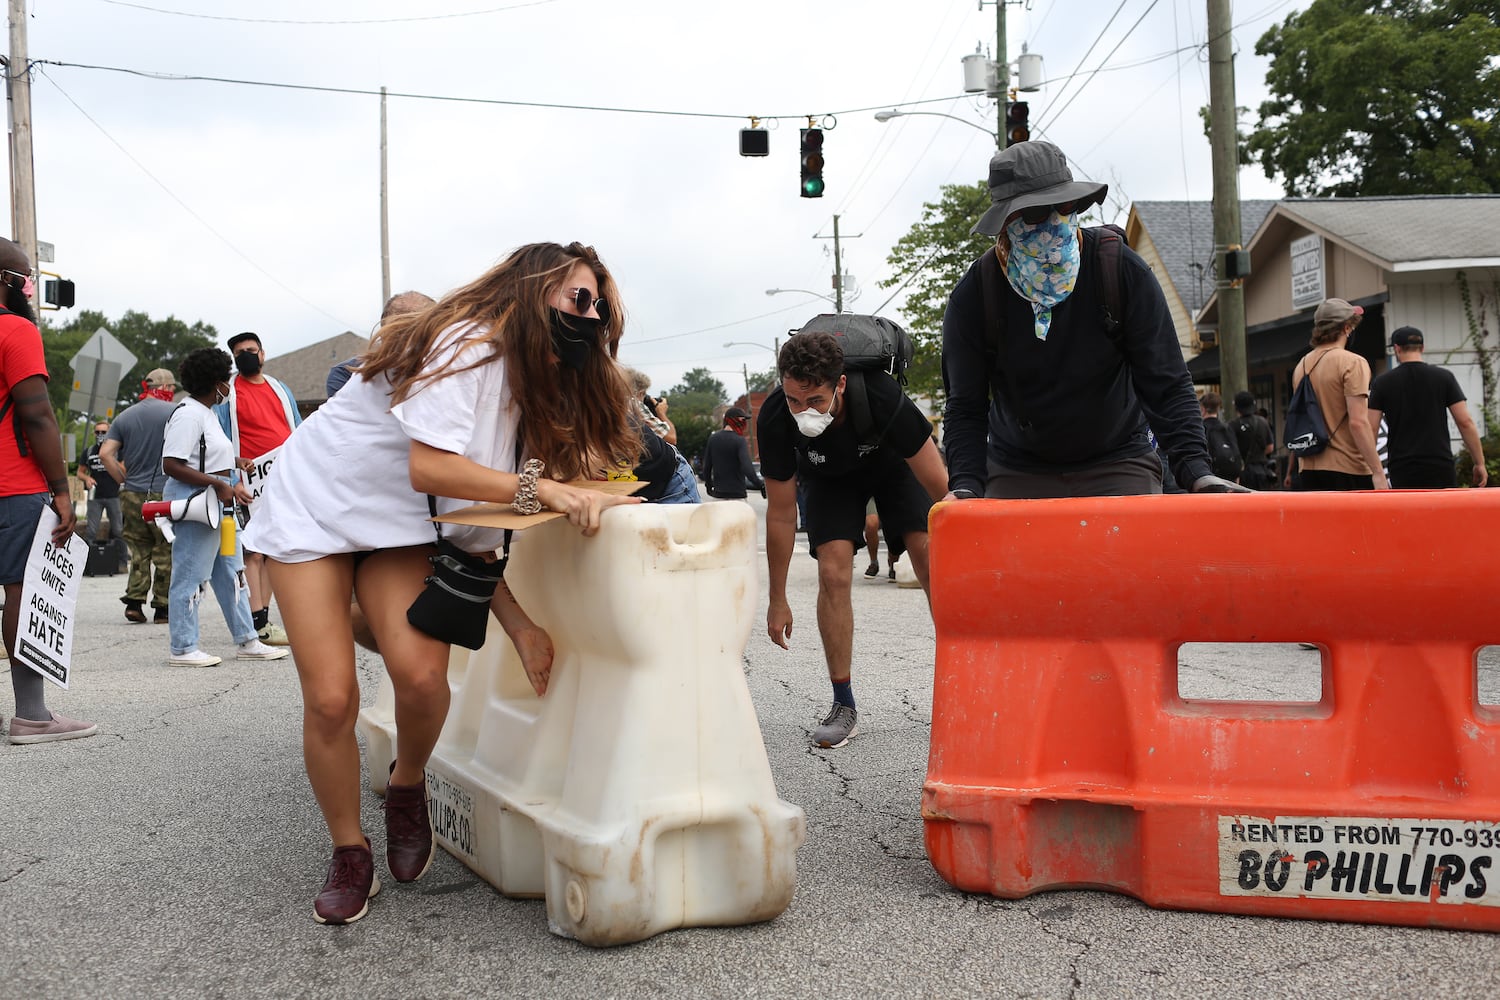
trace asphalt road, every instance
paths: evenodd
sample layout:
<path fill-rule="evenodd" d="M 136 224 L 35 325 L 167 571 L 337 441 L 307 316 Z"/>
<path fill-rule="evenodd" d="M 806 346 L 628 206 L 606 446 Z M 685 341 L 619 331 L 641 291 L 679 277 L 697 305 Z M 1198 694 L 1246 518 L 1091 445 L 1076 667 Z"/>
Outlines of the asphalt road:
<path fill-rule="evenodd" d="M 549 934 L 541 901 L 507 899 L 443 852 L 416 886 L 387 885 L 364 921 L 342 929 L 317 926 L 309 914 L 328 859 L 326 835 L 301 766 L 299 696 L 289 661 L 191 670 L 168 668 L 166 627 L 128 624 L 122 614 L 123 577 L 84 580 L 72 692 L 50 691 L 53 708 L 101 723 L 94 739 L 32 747 L 0 746 L 0 997 L 711 997 L 1254 997 L 1494 997 L 1500 994 L 1500 935 L 1154 910 L 1127 896 L 1085 891 L 1051 892 L 1013 901 L 956 892 L 941 880 L 925 858 L 919 804 L 929 739 L 934 634 L 921 591 L 856 575 L 856 679 L 861 733 L 842 750 L 813 750 L 806 739 L 830 700 L 814 619 L 815 563 L 800 552 L 792 564 L 791 596 L 798 625 L 790 653 L 774 647 L 758 625 L 746 652 L 746 673 L 780 796 L 806 810 L 809 838 L 799 853 L 797 895 L 784 915 L 758 926 L 677 930 L 634 945 L 599 951 Z M 1252 668 L 1223 647 L 1196 646 L 1182 655 L 1185 694 L 1251 689 L 1268 697 L 1297 698 L 1316 677 L 1318 654 L 1292 646 L 1267 647 Z M 205 649 L 230 652 L 229 637 L 215 607 L 205 611 Z M 366 703 L 374 696 L 379 660 L 361 653 Z M 1481 680 L 1483 699 L 1500 703 L 1500 675 L 1488 667 Z M 382 830 L 376 797 L 365 796 L 365 828 Z"/>

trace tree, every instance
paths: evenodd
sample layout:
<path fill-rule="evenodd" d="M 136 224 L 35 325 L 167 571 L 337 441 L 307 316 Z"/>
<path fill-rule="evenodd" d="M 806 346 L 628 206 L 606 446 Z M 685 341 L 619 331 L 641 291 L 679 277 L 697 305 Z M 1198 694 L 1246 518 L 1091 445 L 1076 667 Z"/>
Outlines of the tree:
<path fill-rule="evenodd" d="M 894 269 L 891 277 L 879 283 L 884 288 L 909 287 L 908 296 L 900 311 L 914 343 L 914 360 L 907 372 L 909 393 L 942 399 L 941 354 L 941 327 L 948 296 L 974 260 L 994 245 L 994 238 L 968 232 L 992 203 L 986 183 L 981 182 L 970 185 L 944 185 L 937 202 L 924 204 L 921 220 L 897 242 L 886 261 Z"/>
<path fill-rule="evenodd" d="M 724 386 L 707 368 L 693 368 L 684 374 L 682 382 L 668 390 L 669 414 L 678 432 L 678 448 L 685 455 L 693 457 L 701 452 L 709 436 L 719 425 L 714 419 L 714 411 L 725 403 L 727 393 Z"/>
<path fill-rule="evenodd" d="M 1268 178 L 1281 177 L 1287 195 L 1347 196 L 1484 193 L 1500 191 L 1500 63 L 1500 5 L 1493 0 L 1317 0 L 1267 31 L 1257 42 L 1256 53 L 1273 57 L 1265 80 L 1274 98 L 1260 104 L 1258 126 L 1249 138 L 1244 162 L 1259 162 Z"/>
<path fill-rule="evenodd" d="M 190 325 L 172 316 L 154 321 L 144 312 L 129 310 L 119 320 L 111 321 L 101 312 L 83 309 L 66 325 L 55 329 L 44 325 L 44 345 L 50 375 L 49 392 L 54 409 L 65 417 L 72 386 L 70 360 L 99 327 L 107 328 L 137 359 L 136 365 L 122 377 L 117 404 L 121 408 L 138 398 L 142 381 L 151 370 L 164 367 L 176 372 L 187 354 L 198 348 L 215 346 L 220 338 L 215 328 L 200 321 Z"/>

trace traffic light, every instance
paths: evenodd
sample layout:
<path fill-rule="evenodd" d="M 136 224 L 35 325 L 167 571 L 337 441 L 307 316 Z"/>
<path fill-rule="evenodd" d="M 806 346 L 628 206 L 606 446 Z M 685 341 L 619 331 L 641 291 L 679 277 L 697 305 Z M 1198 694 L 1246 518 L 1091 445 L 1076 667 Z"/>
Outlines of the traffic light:
<path fill-rule="evenodd" d="M 72 308 L 75 303 L 75 287 L 73 281 L 55 276 L 45 276 L 42 283 L 42 296 L 44 307 L 61 308 Z M 46 271 L 41 274 L 47 275 Z"/>
<path fill-rule="evenodd" d="M 824 158 L 822 153 L 824 136 L 822 129 L 810 128 L 800 129 L 801 187 L 800 196 L 806 198 L 817 198 L 823 196 L 825 186 L 823 176 Z"/>
<path fill-rule="evenodd" d="M 1030 140 L 1029 121 L 1029 103 L 1022 101 L 1013 101 L 1007 104 L 1006 113 L 1006 146 Z"/>

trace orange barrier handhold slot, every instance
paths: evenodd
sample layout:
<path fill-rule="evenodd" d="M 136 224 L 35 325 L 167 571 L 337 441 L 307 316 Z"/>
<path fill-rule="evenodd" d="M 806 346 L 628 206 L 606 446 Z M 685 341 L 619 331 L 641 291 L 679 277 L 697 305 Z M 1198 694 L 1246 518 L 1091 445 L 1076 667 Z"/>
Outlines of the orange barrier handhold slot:
<path fill-rule="evenodd" d="M 1128 893 L 1155 907 L 1500 931 L 1500 709 L 1478 703 L 1476 652 L 1500 641 L 1500 589 L 1474 573 L 1474 540 L 1500 537 L 1500 491 L 1455 490 L 1338 494 L 1170 496 L 949 503 L 935 508 L 931 520 L 932 601 L 937 640 L 931 748 L 922 806 L 928 854 L 940 875 L 960 889 L 1014 898 L 1049 889 L 1086 886 Z M 1178 694 L 1177 650 L 1187 642 L 1298 643 L 1323 647 L 1322 697 L 1317 702 L 1228 702 L 1185 699 Z"/>

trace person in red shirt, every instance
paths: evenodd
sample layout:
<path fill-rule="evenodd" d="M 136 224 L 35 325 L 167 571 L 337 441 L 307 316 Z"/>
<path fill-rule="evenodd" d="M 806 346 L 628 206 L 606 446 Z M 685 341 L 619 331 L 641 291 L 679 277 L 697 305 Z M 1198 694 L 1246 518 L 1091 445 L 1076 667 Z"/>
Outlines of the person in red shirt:
<path fill-rule="evenodd" d="M 76 516 L 63 457 L 61 436 L 47 390 L 48 376 L 41 337 L 28 301 L 35 286 L 30 261 L 17 244 L 0 238 L 0 292 L 5 310 L 0 312 L 0 583 L 4 591 L 3 640 L 7 656 L 12 656 L 11 679 L 16 704 L 8 735 L 11 744 L 43 743 L 92 736 L 98 731 L 96 723 L 66 718 L 47 709 L 43 675 L 13 660 L 21 612 L 24 572 L 43 508 L 50 505 L 60 519 L 52 534 L 53 542 L 62 545 L 75 530 Z"/>
<path fill-rule="evenodd" d="M 227 344 L 238 371 L 232 382 L 229 397 L 214 409 L 242 464 L 254 463 L 256 467 L 252 491 L 256 493 L 278 450 L 301 420 L 295 398 L 286 384 L 262 372 L 266 356 L 258 335 L 253 332 L 242 332 L 228 339 Z M 269 621 L 269 608 L 272 592 L 264 557 L 247 549 L 244 553 L 245 574 L 250 593 L 251 610 L 259 639 L 266 644 L 281 646 L 289 644 L 284 630 Z"/>

